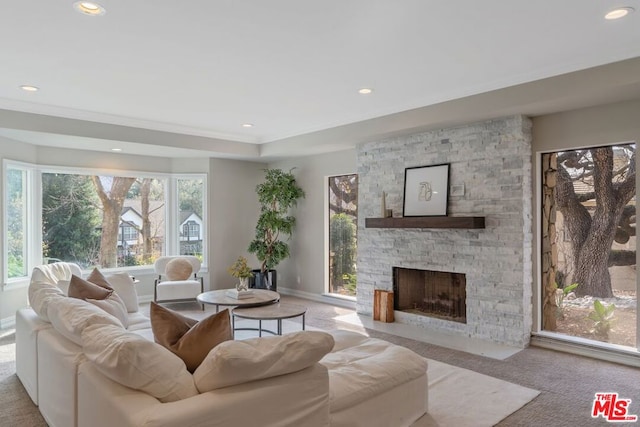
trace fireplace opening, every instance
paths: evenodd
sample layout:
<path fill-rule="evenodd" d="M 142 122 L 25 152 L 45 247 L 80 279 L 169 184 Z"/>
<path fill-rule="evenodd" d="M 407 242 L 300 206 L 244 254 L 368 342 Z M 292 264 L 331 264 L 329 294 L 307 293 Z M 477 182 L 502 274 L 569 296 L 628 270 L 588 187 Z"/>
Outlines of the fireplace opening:
<path fill-rule="evenodd" d="M 445 272 L 394 267 L 393 269 L 394 309 L 400 311 L 454 321 L 466 324 L 466 275 L 461 273 Z"/>

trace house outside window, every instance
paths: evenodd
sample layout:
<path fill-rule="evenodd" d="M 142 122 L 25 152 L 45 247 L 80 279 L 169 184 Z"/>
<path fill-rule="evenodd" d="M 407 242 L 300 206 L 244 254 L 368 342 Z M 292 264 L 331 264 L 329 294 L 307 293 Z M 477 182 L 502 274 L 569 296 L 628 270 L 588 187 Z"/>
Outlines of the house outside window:
<path fill-rule="evenodd" d="M 188 241 L 197 239 L 199 238 L 200 228 L 199 224 L 196 223 L 192 221 L 191 221 L 186 224 L 184 224 L 183 229 L 183 234 L 184 236 Z"/>
<path fill-rule="evenodd" d="M 204 219 L 206 214 L 204 200 L 203 196 L 206 192 L 205 181 L 203 177 L 194 176 L 179 177 L 176 181 L 177 198 L 179 210 L 178 215 L 180 233 L 178 237 L 179 241 L 179 253 L 182 255 L 193 255 L 199 257 L 202 261 L 206 241 L 204 238 L 206 232 Z"/>

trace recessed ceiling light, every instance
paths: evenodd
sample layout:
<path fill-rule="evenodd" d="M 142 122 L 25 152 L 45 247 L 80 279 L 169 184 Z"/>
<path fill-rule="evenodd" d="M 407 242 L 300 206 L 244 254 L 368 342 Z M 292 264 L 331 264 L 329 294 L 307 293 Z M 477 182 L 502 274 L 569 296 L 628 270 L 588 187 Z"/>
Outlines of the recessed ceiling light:
<path fill-rule="evenodd" d="M 612 10 L 605 15 L 605 19 L 609 20 L 613 20 L 621 18 L 628 15 L 628 14 L 633 12 L 634 8 L 626 6 L 624 7 L 620 7 L 613 10 Z"/>
<path fill-rule="evenodd" d="M 97 3 L 85 1 L 78 1 L 73 4 L 73 7 L 79 12 L 86 15 L 93 16 L 98 16 L 106 14 L 106 9 L 101 5 Z"/>
<path fill-rule="evenodd" d="M 246 128 L 250 128 L 254 127 L 254 125 L 250 123 L 246 123 L 242 124 L 242 127 Z"/>
<path fill-rule="evenodd" d="M 40 89 L 38 87 L 30 85 L 21 85 L 20 88 L 21 89 L 28 92 L 36 92 Z"/>
<path fill-rule="evenodd" d="M 116 152 L 121 152 L 122 150 L 122 148 L 112 148 L 111 151 Z"/>
<path fill-rule="evenodd" d="M 373 89 L 369 88 L 362 88 L 358 90 L 358 93 L 363 94 L 369 94 L 373 92 Z"/>

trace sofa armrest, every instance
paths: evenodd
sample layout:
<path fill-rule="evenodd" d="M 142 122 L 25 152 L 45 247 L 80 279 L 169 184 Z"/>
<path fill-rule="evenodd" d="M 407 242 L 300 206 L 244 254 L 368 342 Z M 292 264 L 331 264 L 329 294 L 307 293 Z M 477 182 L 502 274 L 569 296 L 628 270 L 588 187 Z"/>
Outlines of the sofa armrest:
<path fill-rule="evenodd" d="M 52 328 L 51 324 L 42 320 L 32 309 L 28 308 L 18 309 L 16 313 L 15 339 L 16 343 L 16 373 L 33 402 L 37 405 L 38 401 L 37 350 L 37 336 L 39 331 Z"/>
<path fill-rule="evenodd" d="M 151 396 L 125 387 L 105 377 L 90 363 L 85 363 L 80 366 L 78 377 L 78 427 L 110 427 L 114 425 L 122 426 L 169 427 L 226 427 L 252 425 L 267 427 L 307 426 L 312 427 L 329 425 L 329 383 L 327 369 L 319 363 L 298 372 L 211 391 L 172 403 L 162 403 Z"/>

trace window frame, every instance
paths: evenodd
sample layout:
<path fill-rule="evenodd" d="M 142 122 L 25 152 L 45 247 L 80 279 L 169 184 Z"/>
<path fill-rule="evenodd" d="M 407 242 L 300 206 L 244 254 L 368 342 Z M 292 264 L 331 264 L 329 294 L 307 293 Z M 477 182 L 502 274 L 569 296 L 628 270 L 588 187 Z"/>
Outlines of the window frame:
<path fill-rule="evenodd" d="M 29 163 L 11 160 L 7 159 L 3 159 L 3 167 L 2 171 L 4 184 L 2 190 L 2 198 L 3 210 L 2 214 L 3 224 L 3 237 L 2 241 L 3 249 L 3 289 L 7 290 L 9 289 L 22 287 L 27 285 L 31 270 L 42 261 L 42 255 L 37 253 L 36 248 L 42 248 L 42 243 L 41 234 L 34 231 L 41 228 L 41 216 L 36 213 L 41 207 L 37 200 L 34 200 L 34 193 L 39 192 L 40 185 L 35 177 L 37 174 L 37 166 Z M 8 243 L 9 236 L 6 230 L 8 223 L 8 206 L 7 202 L 8 192 L 8 181 L 6 177 L 9 169 L 19 170 L 25 172 L 24 197 L 25 224 L 24 229 L 24 243 L 26 246 L 24 253 L 25 275 L 17 277 L 9 278 L 9 270 L 8 272 L 9 259 Z"/>

